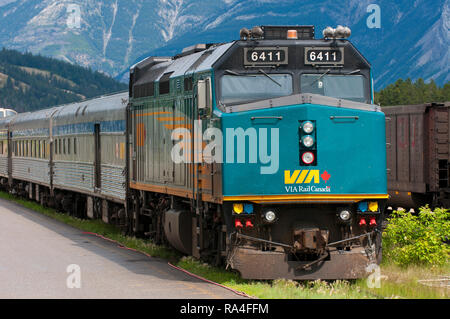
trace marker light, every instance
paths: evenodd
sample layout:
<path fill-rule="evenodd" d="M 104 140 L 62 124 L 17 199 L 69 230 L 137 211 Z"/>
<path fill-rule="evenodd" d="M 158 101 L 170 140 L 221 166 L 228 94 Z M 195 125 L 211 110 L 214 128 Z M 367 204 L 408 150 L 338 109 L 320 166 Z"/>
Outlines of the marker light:
<path fill-rule="evenodd" d="M 314 140 L 312 136 L 308 135 L 307 135 L 303 137 L 302 142 L 304 145 L 304 146 L 309 148 L 313 146 L 314 144 Z"/>
<path fill-rule="evenodd" d="M 288 30 L 287 33 L 287 39 L 298 39 L 298 34 L 297 30 Z"/>
<path fill-rule="evenodd" d="M 268 211 L 264 214 L 264 218 L 267 222 L 271 223 L 274 222 L 276 218 L 276 214 L 272 211 Z"/>
<path fill-rule="evenodd" d="M 309 165 L 313 163 L 315 159 L 314 154 L 310 152 L 307 152 L 302 155 L 302 160 L 305 164 Z"/>
<path fill-rule="evenodd" d="M 351 214 L 348 210 L 344 210 L 340 212 L 339 216 L 342 221 L 346 221 L 350 220 L 351 216 Z"/>
<path fill-rule="evenodd" d="M 369 202 L 369 205 L 368 206 L 370 211 L 373 212 L 378 212 L 379 207 L 378 202 Z"/>
<path fill-rule="evenodd" d="M 358 210 L 364 213 L 365 212 L 368 210 L 368 203 L 366 202 L 360 202 L 358 205 Z"/>
<path fill-rule="evenodd" d="M 243 208 L 245 213 L 248 214 L 253 214 L 254 210 L 253 204 L 244 204 L 244 208 Z"/>
<path fill-rule="evenodd" d="M 241 221 L 239 220 L 235 220 L 235 228 L 243 228 L 244 227 Z"/>
<path fill-rule="evenodd" d="M 303 129 L 306 134 L 311 134 L 314 130 L 314 124 L 312 122 L 308 121 L 303 124 Z"/>
<path fill-rule="evenodd" d="M 366 221 L 363 217 L 360 221 L 359 226 L 361 226 L 362 227 L 367 225 Z"/>
<path fill-rule="evenodd" d="M 249 220 L 247 220 L 246 223 L 246 228 L 253 228 L 254 227 L 253 223 Z"/>
<path fill-rule="evenodd" d="M 238 215 L 243 213 L 244 209 L 244 205 L 242 204 L 235 204 L 234 203 L 233 208 L 234 213 L 238 214 Z"/>
<path fill-rule="evenodd" d="M 373 227 L 373 226 L 377 226 L 376 219 L 375 218 L 371 218 L 370 221 L 369 225 Z"/>

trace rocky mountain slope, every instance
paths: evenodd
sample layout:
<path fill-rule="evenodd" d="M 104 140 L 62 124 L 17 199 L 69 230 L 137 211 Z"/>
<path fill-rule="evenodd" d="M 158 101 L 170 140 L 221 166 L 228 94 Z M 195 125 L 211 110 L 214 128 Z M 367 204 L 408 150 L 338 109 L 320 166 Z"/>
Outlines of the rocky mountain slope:
<path fill-rule="evenodd" d="M 238 38 L 240 27 L 259 25 L 315 25 L 318 38 L 325 26 L 347 25 L 354 31 L 351 39 L 373 65 L 377 90 L 401 77 L 433 79 L 440 85 L 449 81 L 450 21 L 450 0 L 376 0 L 380 10 L 381 28 L 369 28 L 367 21 L 371 19 L 374 12 L 369 7 L 374 1 L 368 0 L 147 0 L 0 0 L 0 46 L 39 53 L 82 65 L 122 78 L 129 66 L 146 56 L 154 54 L 171 55 L 180 52 L 182 48 L 196 43 L 213 42 L 226 42 Z"/>

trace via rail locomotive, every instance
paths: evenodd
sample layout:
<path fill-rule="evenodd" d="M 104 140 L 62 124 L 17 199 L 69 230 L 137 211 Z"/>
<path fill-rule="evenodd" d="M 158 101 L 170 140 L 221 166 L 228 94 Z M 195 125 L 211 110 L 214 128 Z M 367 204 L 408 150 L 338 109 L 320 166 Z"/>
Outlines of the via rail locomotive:
<path fill-rule="evenodd" d="M 314 26 L 263 26 L 240 30 L 240 40 L 228 43 L 195 45 L 172 57 L 150 57 L 130 68 L 129 92 L 23 114 L 0 120 L 0 173 L 2 186 L 10 191 L 80 217 L 101 218 L 106 222 L 119 225 L 129 232 L 171 245 L 181 252 L 238 270 L 243 278 L 264 279 L 347 279 L 363 277 L 368 264 L 381 262 L 381 226 L 387 198 L 385 117 L 378 106 L 374 105 L 371 66 L 349 40 L 350 29 L 343 27 L 325 29 L 323 39 L 316 39 Z"/>

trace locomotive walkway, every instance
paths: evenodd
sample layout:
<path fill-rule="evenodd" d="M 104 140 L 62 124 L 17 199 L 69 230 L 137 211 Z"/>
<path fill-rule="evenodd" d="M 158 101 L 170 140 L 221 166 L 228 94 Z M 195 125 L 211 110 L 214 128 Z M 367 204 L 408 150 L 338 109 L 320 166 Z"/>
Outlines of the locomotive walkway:
<path fill-rule="evenodd" d="M 139 299 L 143 298 L 188 299 L 227 299 L 240 297 L 227 290 L 191 277 L 170 267 L 165 260 L 149 258 L 139 253 L 119 248 L 116 244 L 85 234 L 81 231 L 7 201 L 0 199 L 0 298 L 38 298 L 51 299 L 98 298 Z"/>

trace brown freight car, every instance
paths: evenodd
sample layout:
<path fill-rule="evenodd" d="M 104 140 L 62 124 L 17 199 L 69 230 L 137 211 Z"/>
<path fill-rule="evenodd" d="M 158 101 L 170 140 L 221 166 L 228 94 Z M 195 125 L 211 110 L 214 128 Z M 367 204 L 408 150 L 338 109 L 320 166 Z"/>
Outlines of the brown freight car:
<path fill-rule="evenodd" d="M 450 207 L 450 184 L 449 180 L 450 172 L 450 102 L 443 103 L 431 103 L 416 105 L 386 107 L 382 109 L 386 116 L 387 159 L 388 175 L 388 188 L 391 198 L 388 204 L 394 208 L 400 207 L 416 209 L 427 204 L 434 206 Z"/>

